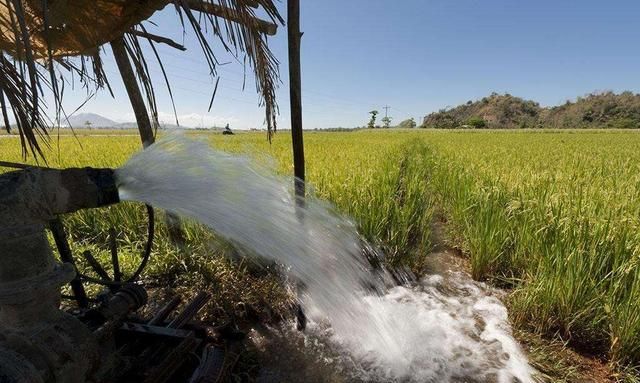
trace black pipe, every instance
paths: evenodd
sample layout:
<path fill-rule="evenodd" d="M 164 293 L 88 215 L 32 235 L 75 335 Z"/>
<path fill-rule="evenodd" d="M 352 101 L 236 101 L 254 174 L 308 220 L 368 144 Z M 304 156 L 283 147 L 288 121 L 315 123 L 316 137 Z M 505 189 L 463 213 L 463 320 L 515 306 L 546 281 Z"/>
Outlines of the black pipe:
<path fill-rule="evenodd" d="M 59 186 L 66 190 L 69 194 L 65 205 L 58 207 L 60 211 L 54 211 L 57 214 L 73 212 L 82 209 L 106 206 L 120 201 L 114 173 L 114 170 L 109 168 L 72 168 L 60 170 L 51 170 L 59 173 L 60 181 Z M 60 191 L 54 189 L 54 193 Z"/>
<path fill-rule="evenodd" d="M 49 222 L 49 228 L 51 231 L 60 255 L 60 260 L 63 262 L 72 264 L 77 273 L 74 278 L 70 283 L 74 298 L 80 308 L 87 308 L 89 303 L 87 295 L 79 275 L 77 272 L 77 268 L 69 245 L 64 227 L 59 217 L 57 217 L 50 221 Z"/>

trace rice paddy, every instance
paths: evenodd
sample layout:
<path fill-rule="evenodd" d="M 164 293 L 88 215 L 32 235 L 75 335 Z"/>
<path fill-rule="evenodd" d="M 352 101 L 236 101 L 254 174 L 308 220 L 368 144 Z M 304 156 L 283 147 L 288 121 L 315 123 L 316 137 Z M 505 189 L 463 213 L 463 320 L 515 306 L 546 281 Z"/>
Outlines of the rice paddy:
<path fill-rule="evenodd" d="M 576 349 L 623 366 L 640 367 L 640 135 L 630 131 L 495 131 L 365 130 L 339 133 L 310 132 L 305 134 L 308 180 L 315 195 L 328 200 L 358 223 L 361 233 L 383 249 L 391 266 L 407 266 L 420 274 L 430 247 L 430 228 L 436 212 L 446 218 L 450 241 L 469 257 L 473 276 L 509 289 L 509 313 L 521 328 L 566 341 Z M 206 256 L 212 252 L 228 254 L 235 251 L 195 224 L 186 224 L 187 245 L 179 250 L 167 242 L 162 224 L 147 279 L 179 288 L 188 284 L 215 284 L 219 305 L 225 310 L 241 300 L 261 315 L 284 312 L 287 298 L 277 277 L 256 275 L 250 263 Z M 144 210 L 132 203 L 96 212 L 81 212 L 65 218 L 75 253 L 91 248 L 101 259 L 110 259 L 106 237 L 111 226 L 118 227 L 118 239 L 125 266 L 133 268 L 143 246 L 145 225 Z M 53 167 L 89 166 L 120 166 L 141 144 L 136 136 L 60 137 L 58 153 L 56 141 L 47 158 Z M 263 133 L 241 133 L 231 136 L 200 134 L 201 138 L 222 149 L 246 154 L 286 175 L 293 173 L 288 132 L 280 132 L 269 145 Z M 0 139 L 0 160 L 20 161 L 19 141 L 14 137 Z"/>

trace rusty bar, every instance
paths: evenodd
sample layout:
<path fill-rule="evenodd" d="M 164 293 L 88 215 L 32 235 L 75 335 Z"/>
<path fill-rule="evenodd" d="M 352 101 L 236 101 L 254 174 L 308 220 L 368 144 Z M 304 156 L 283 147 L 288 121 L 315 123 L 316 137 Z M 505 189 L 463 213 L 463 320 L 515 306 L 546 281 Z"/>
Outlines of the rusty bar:
<path fill-rule="evenodd" d="M 158 325 L 162 323 L 176 307 L 180 304 L 181 300 L 178 296 L 175 296 L 164 306 L 161 308 L 147 324 L 150 325 Z"/>
<path fill-rule="evenodd" d="M 183 310 L 167 327 L 172 328 L 180 328 L 189 322 L 207 302 L 210 298 L 210 294 L 203 292 L 199 292 L 187 306 Z"/>

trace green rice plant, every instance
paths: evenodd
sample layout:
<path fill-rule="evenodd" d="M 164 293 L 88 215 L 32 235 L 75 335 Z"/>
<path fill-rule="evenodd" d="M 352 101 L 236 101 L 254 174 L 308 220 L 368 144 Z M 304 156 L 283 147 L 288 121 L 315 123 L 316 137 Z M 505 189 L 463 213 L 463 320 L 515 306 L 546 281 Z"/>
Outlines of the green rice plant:
<path fill-rule="evenodd" d="M 471 259 L 474 278 L 508 281 L 515 290 L 510 299 L 513 317 L 522 325 L 545 334 L 559 336 L 580 349 L 608 357 L 613 361 L 638 366 L 640 341 L 639 337 L 638 252 L 640 245 L 638 238 L 640 203 L 640 138 L 635 132 L 549 132 L 478 132 L 445 132 L 425 135 L 433 151 L 432 172 L 436 181 L 431 186 L 445 208 Z"/>

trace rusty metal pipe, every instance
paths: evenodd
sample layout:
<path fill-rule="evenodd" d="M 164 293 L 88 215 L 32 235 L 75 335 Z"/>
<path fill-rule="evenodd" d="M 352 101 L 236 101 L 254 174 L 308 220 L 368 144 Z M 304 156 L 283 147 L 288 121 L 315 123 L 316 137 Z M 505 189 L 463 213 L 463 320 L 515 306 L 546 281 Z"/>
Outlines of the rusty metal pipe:
<path fill-rule="evenodd" d="M 33 168 L 7 173 L 0 175 L 0 304 L 20 303 L 31 296 L 37 296 L 37 289 L 46 289 L 67 282 L 73 273 L 73 269 L 55 262 L 44 230 L 47 222 L 59 214 L 72 212 L 80 209 L 98 207 L 118 202 L 119 200 L 113 169 L 74 168 L 61 170 L 53 169 Z"/>
<path fill-rule="evenodd" d="M 99 363 L 98 344 L 89 330 L 76 318 L 59 310 L 60 292 L 58 287 L 74 278 L 75 272 L 72 265 L 55 262 L 45 231 L 46 224 L 58 214 L 117 203 L 119 199 L 113 169 L 76 168 L 63 170 L 40 168 L 29 168 L 0 175 L 0 335 L 0 377 L 5 377 L 7 382 L 21 381 L 46 382 L 84 382 Z M 20 367 L 17 363 L 11 360 L 20 360 Z"/>

